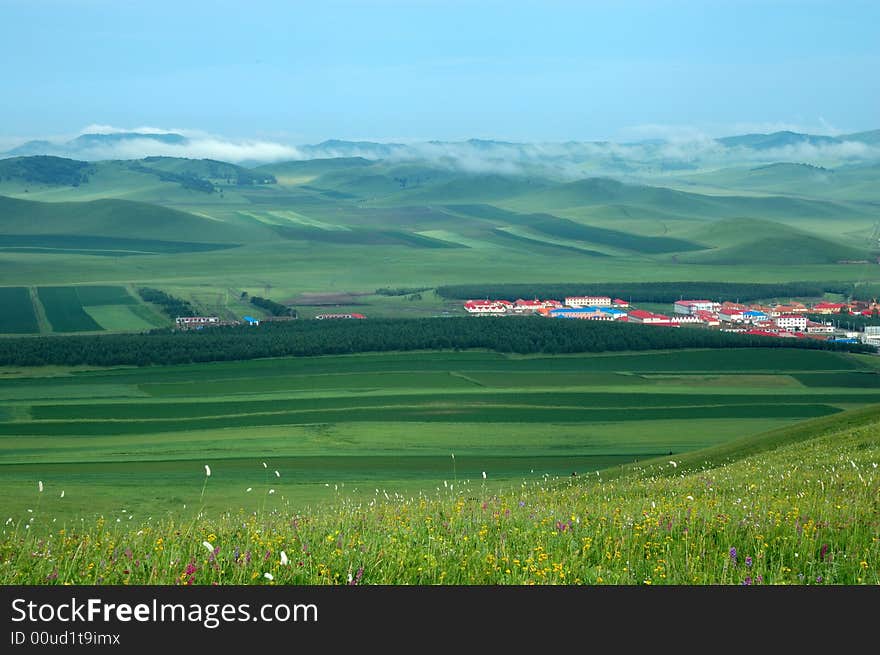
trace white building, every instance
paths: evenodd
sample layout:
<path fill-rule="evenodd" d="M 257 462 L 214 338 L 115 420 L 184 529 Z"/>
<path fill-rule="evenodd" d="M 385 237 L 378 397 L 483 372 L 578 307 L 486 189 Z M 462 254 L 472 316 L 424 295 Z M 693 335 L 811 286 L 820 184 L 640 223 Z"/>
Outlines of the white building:
<path fill-rule="evenodd" d="M 612 303 L 610 297 L 604 296 L 574 296 L 565 298 L 565 305 L 569 307 L 585 307 L 589 306 L 598 307 L 610 307 Z"/>
<path fill-rule="evenodd" d="M 691 315 L 699 311 L 717 312 L 720 308 L 722 304 L 708 300 L 679 300 L 674 303 L 674 314 Z"/>
<path fill-rule="evenodd" d="M 778 329 L 792 329 L 800 331 L 806 330 L 807 319 L 805 316 L 795 315 L 780 315 L 773 320 Z"/>

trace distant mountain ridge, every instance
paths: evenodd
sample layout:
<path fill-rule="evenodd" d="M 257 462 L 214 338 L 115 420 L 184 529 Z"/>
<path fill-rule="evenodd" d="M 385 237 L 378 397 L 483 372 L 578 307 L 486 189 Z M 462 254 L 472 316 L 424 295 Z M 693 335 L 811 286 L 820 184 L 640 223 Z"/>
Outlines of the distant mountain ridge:
<path fill-rule="evenodd" d="M 762 157 L 805 147 L 817 149 L 854 144 L 861 150 L 857 155 L 880 160 L 880 129 L 869 131 L 833 136 L 783 131 L 735 135 L 696 142 L 692 148 L 664 139 L 654 139 L 625 143 L 603 141 L 544 143 L 516 142 L 476 138 L 460 141 L 435 140 L 409 143 L 330 139 L 316 144 L 289 146 L 290 150 L 300 155 L 289 160 L 302 160 L 342 158 L 457 161 L 474 160 L 473 165 L 498 166 L 527 160 L 531 162 L 542 161 L 545 167 L 589 163 L 598 167 L 621 172 L 635 171 L 649 165 L 661 171 L 698 168 L 700 161 L 719 156 L 762 163 Z M 188 147 L 195 149 L 199 140 L 178 133 L 135 132 L 85 133 L 65 142 L 31 140 L 3 153 L 0 157 L 47 155 L 90 161 L 113 159 L 135 159 L 158 154 L 168 154 L 168 148 L 175 148 L 175 156 L 197 158 L 187 152 Z M 245 164 L 255 166 L 272 161 L 249 161 Z"/>

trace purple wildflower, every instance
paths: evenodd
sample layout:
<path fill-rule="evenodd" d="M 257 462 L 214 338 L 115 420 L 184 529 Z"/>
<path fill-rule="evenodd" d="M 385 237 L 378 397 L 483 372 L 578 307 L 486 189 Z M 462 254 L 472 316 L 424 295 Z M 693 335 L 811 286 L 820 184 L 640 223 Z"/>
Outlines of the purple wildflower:
<path fill-rule="evenodd" d="M 753 564 L 753 560 L 751 556 L 747 556 L 745 559 L 745 565 L 749 568 L 751 568 Z"/>
<path fill-rule="evenodd" d="M 816 582 L 821 584 L 823 582 L 823 578 L 820 574 L 816 579 Z"/>
<path fill-rule="evenodd" d="M 752 578 L 749 576 L 747 576 L 742 582 L 741 584 L 747 586 L 752 584 Z"/>
<path fill-rule="evenodd" d="M 364 569 L 362 565 L 358 570 L 354 577 L 349 581 L 348 585 L 358 585 L 363 575 Z"/>
<path fill-rule="evenodd" d="M 729 555 L 734 564 L 736 564 L 737 558 L 737 550 L 735 547 L 731 547 L 729 551 Z"/>
<path fill-rule="evenodd" d="M 828 549 L 829 548 L 827 543 L 823 543 L 823 544 L 820 551 L 820 560 L 823 561 L 825 560 L 825 556 L 827 555 Z"/>

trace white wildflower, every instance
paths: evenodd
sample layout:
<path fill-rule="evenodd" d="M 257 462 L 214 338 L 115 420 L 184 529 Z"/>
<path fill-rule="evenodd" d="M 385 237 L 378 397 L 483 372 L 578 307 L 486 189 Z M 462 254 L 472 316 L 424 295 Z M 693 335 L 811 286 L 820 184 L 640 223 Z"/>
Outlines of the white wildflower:
<path fill-rule="evenodd" d="M 274 576 L 270 573 L 269 572 L 265 572 L 263 577 L 271 581 L 274 580 Z"/>
<path fill-rule="evenodd" d="M 215 551 L 214 550 L 214 546 L 211 543 L 207 541 L 203 541 L 202 544 L 205 548 L 211 552 Z"/>
<path fill-rule="evenodd" d="M 211 470 L 209 466 L 209 465 L 206 464 L 204 467 L 205 468 L 206 476 L 209 477 L 211 476 Z"/>
<path fill-rule="evenodd" d="M 287 554 L 282 550 L 280 553 L 280 559 L 281 565 L 286 566 L 288 565 L 289 561 Z"/>

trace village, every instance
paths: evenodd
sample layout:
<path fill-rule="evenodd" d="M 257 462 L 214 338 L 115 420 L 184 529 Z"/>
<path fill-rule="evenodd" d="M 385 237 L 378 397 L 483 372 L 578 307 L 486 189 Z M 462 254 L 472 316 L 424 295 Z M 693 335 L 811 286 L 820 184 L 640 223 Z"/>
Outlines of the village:
<path fill-rule="evenodd" d="M 464 310 L 471 315 L 494 316 L 538 315 L 550 318 L 558 318 L 623 322 L 674 328 L 687 326 L 719 329 L 723 331 L 780 338 L 809 338 L 847 343 L 864 343 L 875 346 L 880 345 L 880 327 L 869 326 L 862 331 L 841 328 L 830 320 L 822 321 L 811 320 L 808 316 L 857 315 L 871 317 L 877 316 L 880 306 L 875 302 L 852 301 L 848 303 L 818 302 L 810 306 L 794 301 L 787 304 L 762 305 L 700 299 L 681 299 L 673 303 L 671 315 L 635 308 L 627 301 L 609 296 L 568 296 L 562 300 L 518 299 L 514 301 L 499 299 L 466 300 Z"/>

